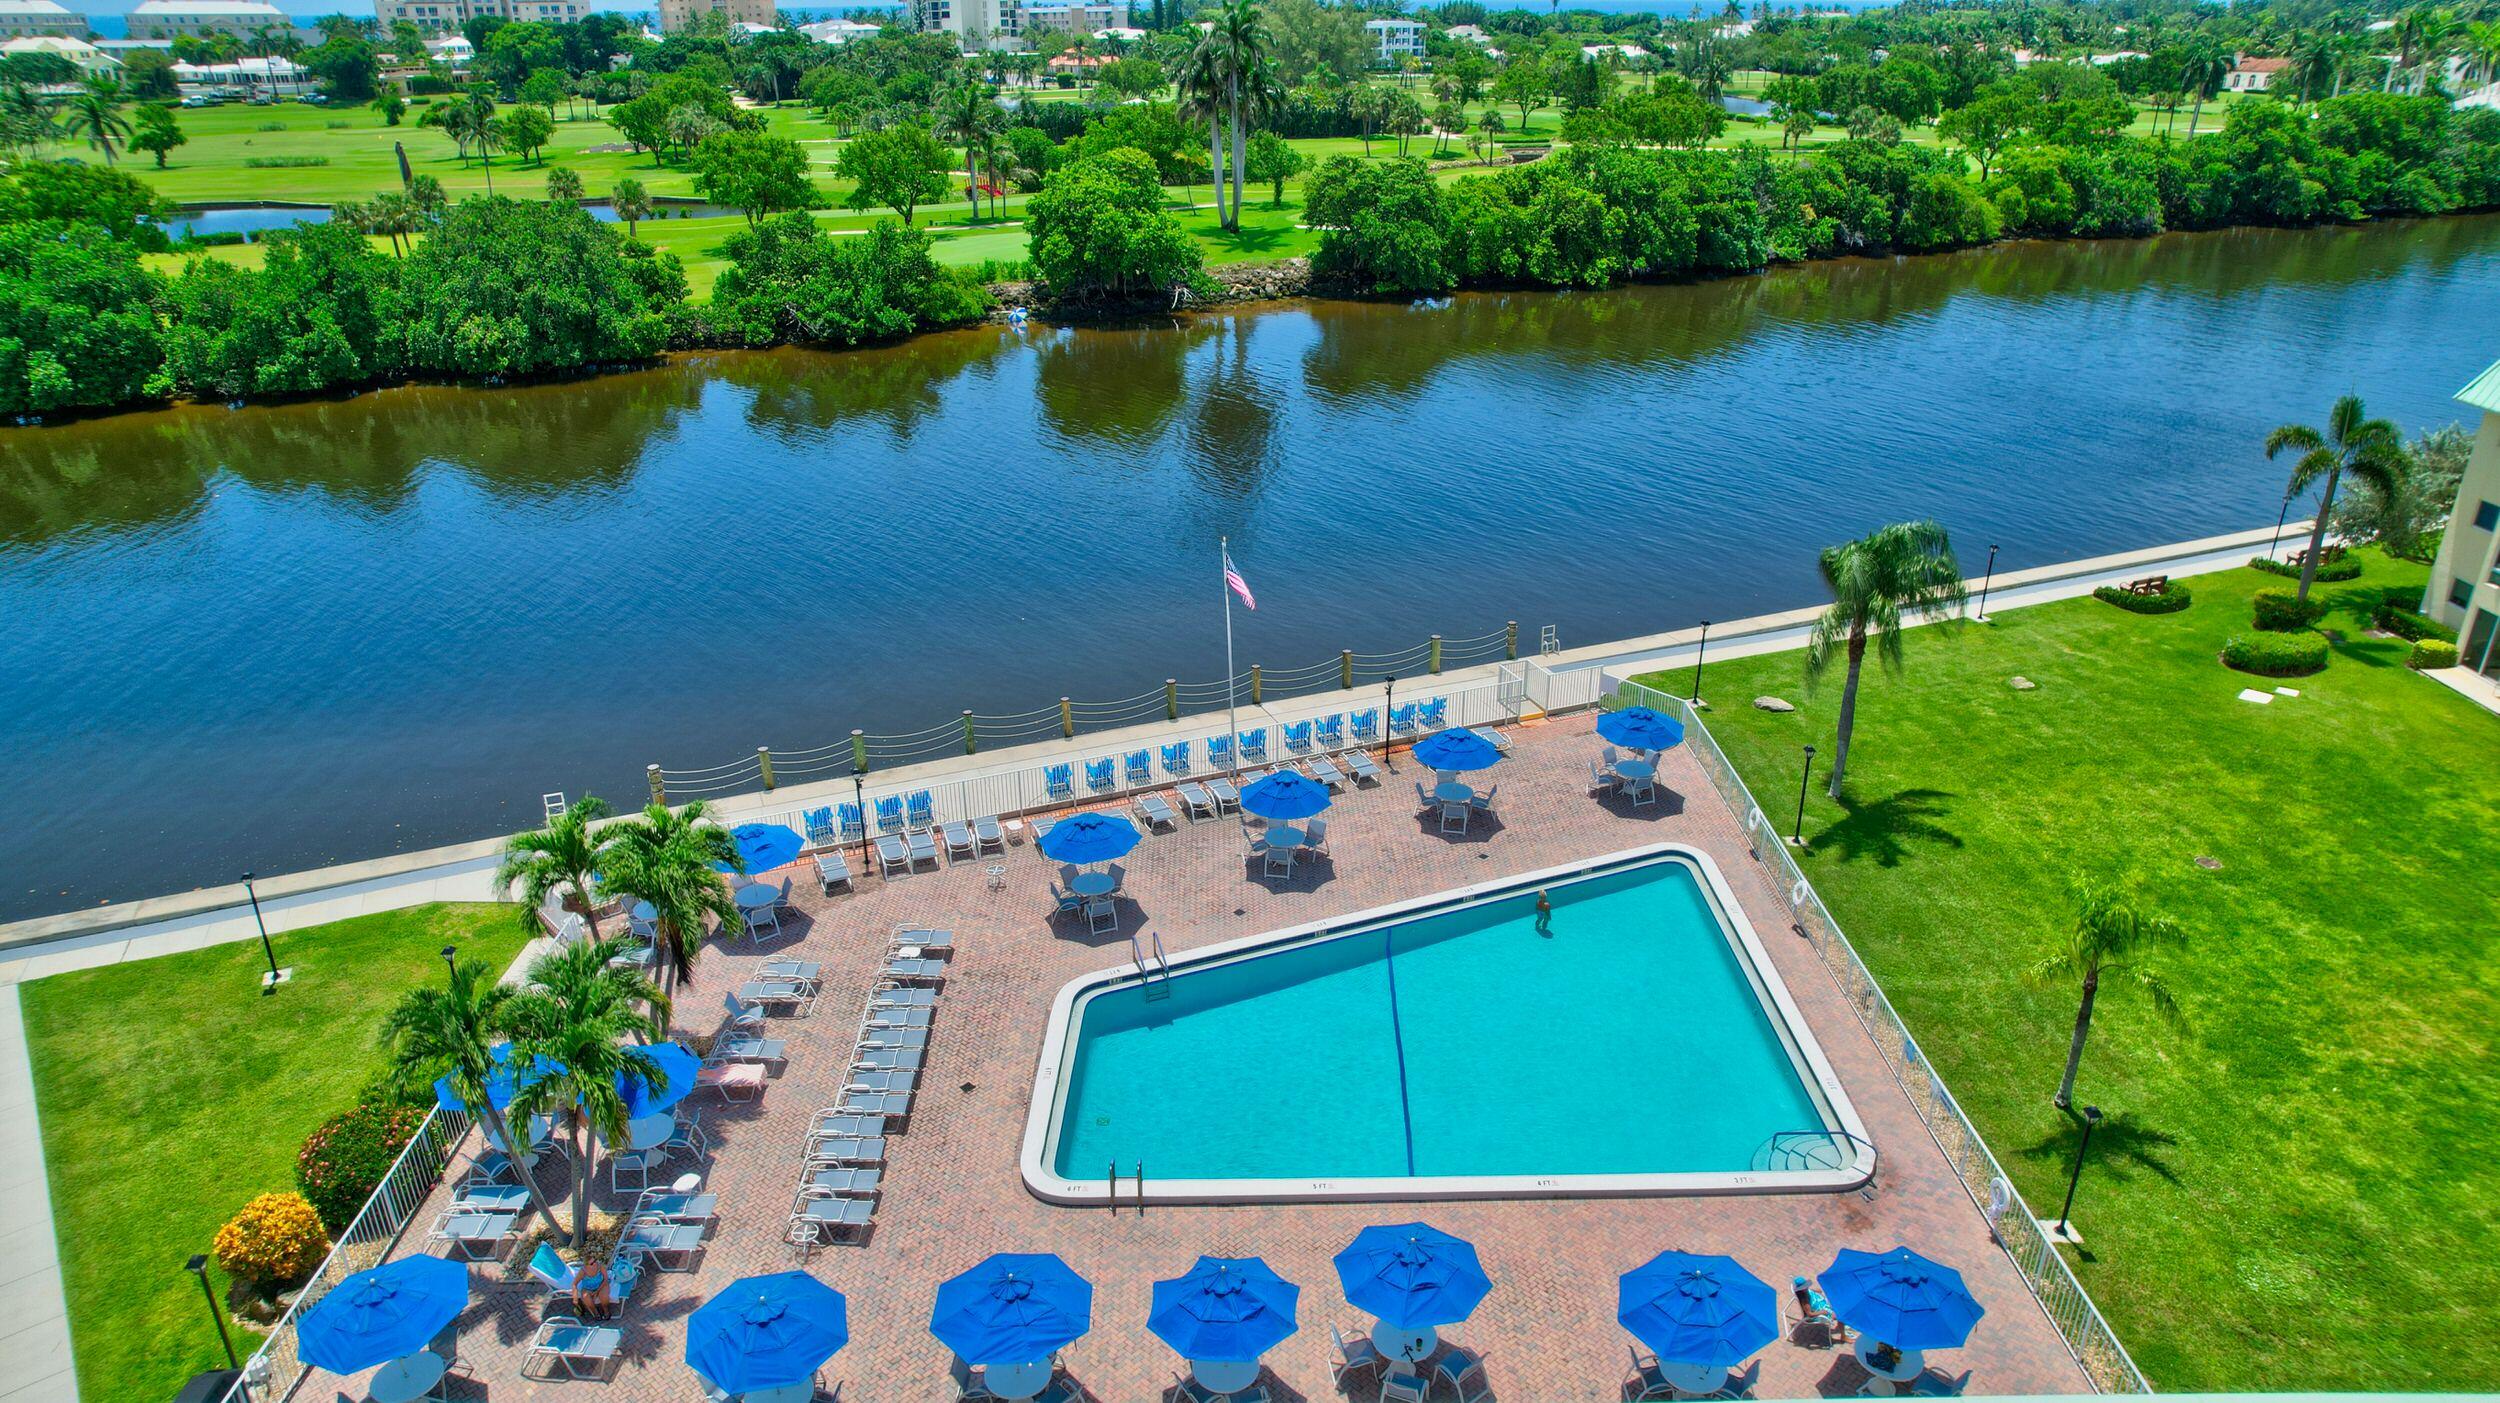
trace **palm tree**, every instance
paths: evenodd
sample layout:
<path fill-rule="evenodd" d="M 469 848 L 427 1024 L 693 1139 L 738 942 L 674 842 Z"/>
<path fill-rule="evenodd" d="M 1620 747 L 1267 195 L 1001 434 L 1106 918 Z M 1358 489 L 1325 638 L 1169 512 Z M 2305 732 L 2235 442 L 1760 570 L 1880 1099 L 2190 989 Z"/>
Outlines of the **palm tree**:
<path fill-rule="evenodd" d="M 1003 131 L 992 128 L 983 132 L 978 139 L 978 154 L 991 191 L 991 218 L 998 218 L 1003 190 L 1002 172 L 1011 167 L 1014 159 L 1014 149 Z"/>
<path fill-rule="evenodd" d="M 2231 59 L 2219 43 L 2202 37 L 2191 44 L 2182 69 L 2182 81 L 2194 96 L 2188 137 L 2195 137 L 2204 103 L 2219 92 L 2231 69 Z"/>
<path fill-rule="evenodd" d="M 2267 436 L 2265 451 L 2270 460 L 2287 448 L 2300 450 L 2286 488 L 2288 494 L 2296 496 L 2323 481 L 2323 488 L 2298 586 L 2297 598 L 2305 602 L 2313 584 L 2323 547 L 2323 539 L 2341 479 L 2348 474 L 2387 498 L 2399 489 L 2407 462 L 2400 431 L 2389 420 L 2368 419 L 2360 397 L 2348 394 L 2335 401 L 2325 432 L 2300 424 L 2281 425 Z"/>
<path fill-rule="evenodd" d="M 1222 189 L 1218 191 L 1218 204 L 1225 207 L 1219 220 L 1227 228 L 1238 228 L 1246 138 L 1246 119 L 1253 113 L 1271 110 L 1281 93 L 1269 59 L 1270 35 L 1253 0 L 1229 0 L 1201 41 L 1201 46 L 1211 48 L 1213 64 L 1221 78 L 1230 136 L 1231 192 L 1228 205 Z"/>
<path fill-rule="evenodd" d="M 496 1068 L 490 1048 L 502 1037 L 517 989 L 496 981 L 482 961 L 453 961 L 446 987 L 424 986 L 406 991 L 386 1019 L 378 1036 L 389 1057 L 391 1079 L 402 1088 L 424 1086 L 448 1076 L 457 1095 L 494 1140 L 509 1148 L 519 1166 L 518 1178 L 551 1234 L 565 1241 L 563 1231 L 537 1183 L 527 1136 L 513 1137 L 505 1113 L 494 1105 L 486 1087 Z"/>
<path fill-rule="evenodd" d="M 546 829 L 518 834 L 510 839 L 497 874 L 497 890 L 507 890 L 517 882 L 522 885 L 522 922 L 532 926 L 549 894 L 566 887 L 587 921 L 589 938 L 599 938 L 593 880 L 599 866 L 602 841 L 591 829 L 591 822 L 610 813 L 609 805 L 595 796 L 585 796 L 552 819 Z"/>
<path fill-rule="evenodd" d="M 690 975 L 704 937 L 707 917 L 718 921 L 721 934 L 732 937 L 744 929 L 743 919 L 715 864 L 743 872 L 745 863 L 730 832 L 710 820 L 707 807 L 699 800 L 676 811 L 654 802 L 639 817 L 614 824 L 599 852 L 602 885 L 624 897 L 650 903 L 658 944 L 667 958 L 668 982 L 674 988 Z"/>
<path fill-rule="evenodd" d="M 514 1066 L 551 1069 L 515 1090 L 510 1111 L 525 1120 L 542 1114 L 563 1117 L 573 1178 L 571 1242 L 580 1242 L 587 1233 L 593 1171 L 593 1141 L 611 1146 L 627 1142 L 627 1120 L 622 1087 L 629 1084 L 665 1091 L 658 1068 L 628 1044 L 646 1045 L 666 1036 L 669 1001 L 633 963 L 617 963 L 628 951 L 623 940 L 584 940 L 537 959 L 529 970 L 529 988 L 511 999 L 503 1012 L 512 1035 Z"/>
<path fill-rule="evenodd" d="M 1931 620 L 1949 620 L 1968 596 L 1946 534 L 1935 522 L 1925 520 L 1885 526 L 1862 539 L 1822 550 L 1817 565 L 1835 601 L 1814 626 L 1805 662 L 1809 683 L 1828 670 L 1836 651 L 1845 653 L 1846 671 L 1828 792 L 1837 801 L 1844 781 L 1863 661 L 1872 638 L 1887 669 L 1898 669 L 1902 661 L 1901 632 L 1908 614 Z"/>
<path fill-rule="evenodd" d="M 2500 19 L 2469 23 L 2460 42 L 2461 51 L 2471 64 L 2481 83 L 2489 84 L 2500 80 Z"/>
<path fill-rule="evenodd" d="M 2396 73 L 2400 70 L 2410 75 L 2408 86 L 2418 89 L 2428 86 L 2422 72 L 2444 52 L 2456 29 L 2456 22 L 2447 11 L 2425 4 L 2418 4 L 2403 12 L 2394 31 L 2399 45 L 2398 62 L 2389 72 L 2387 86 L 2392 87 Z"/>
<path fill-rule="evenodd" d="M 119 81 L 108 77 L 91 78 L 65 104 L 61 120 L 64 131 L 74 137 L 82 138 L 101 153 L 110 167 L 116 160 L 117 143 L 126 143 L 131 134 L 130 124 L 118 112 L 123 95 Z"/>
<path fill-rule="evenodd" d="M 2337 84 L 2343 63 L 2343 48 L 2338 37 L 2319 30 L 2301 34 L 2294 43 L 2287 74 L 2295 99 L 2318 100 L 2322 90 L 2331 89 Z"/>
<path fill-rule="evenodd" d="M 964 82 L 949 90 L 940 104 L 937 126 L 939 134 L 960 142 L 965 149 L 968 200 L 974 205 L 973 215 L 977 218 L 979 200 L 976 161 L 982 136 L 997 125 L 1000 110 L 987 87 L 975 82 Z"/>
<path fill-rule="evenodd" d="M 2170 919 L 2138 909 L 2122 888 L 2080 879 L 2076 885 L 2077 917 L 2073 927 L 2058 939 L 2053 949 L 2026 972 L 2027 980 L 2042 986 L 2080 979 L 2081 996 L 2064 1071 L 2054 1102 L 2061 1110 L 2069 1107 L 2094 1008 L 2104 975 L 2123 974 L 2172 1028 L 2184 1031 L 2187 1021 L 2176 1000 L 2156 970 L 2138 961 L 2143 952 L 2158 947 L 2184 945 L 2187 933 Z"/>
<path fill-rule="evenodd" d="M 611 204 L 618 218 L 627 223 L 629 238 L 638 238 L 638 222 L 652 213 L 653 203 L 645 188 L 638 179 L 628 176 L 619 179 L 612 190 Z"/>
<path fill-rule="evenodd" d="M 1180 115 L 1184 121 L 1205 121 L 1208 127 L 1211 184 L 1215 187 L 1220 226 L 1223 222 L 1222 193 L 1225 177 L 1223 130 L 1225 85 L 1220 61 L 1210 33 L 1202 38 L 1184 57 L 1174 75 Z"/>

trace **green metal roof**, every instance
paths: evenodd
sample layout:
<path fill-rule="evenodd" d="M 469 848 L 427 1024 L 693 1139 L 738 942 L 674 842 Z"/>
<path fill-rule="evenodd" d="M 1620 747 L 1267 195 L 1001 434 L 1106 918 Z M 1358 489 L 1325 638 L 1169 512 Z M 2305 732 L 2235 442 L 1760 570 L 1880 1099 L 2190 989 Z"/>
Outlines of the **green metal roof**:
<path fill-rule="evenodd" d="M 2490 413 L 2500 413 L 2500 362 L 2489 367 L 2456 394 L 2456 399 Z"/>

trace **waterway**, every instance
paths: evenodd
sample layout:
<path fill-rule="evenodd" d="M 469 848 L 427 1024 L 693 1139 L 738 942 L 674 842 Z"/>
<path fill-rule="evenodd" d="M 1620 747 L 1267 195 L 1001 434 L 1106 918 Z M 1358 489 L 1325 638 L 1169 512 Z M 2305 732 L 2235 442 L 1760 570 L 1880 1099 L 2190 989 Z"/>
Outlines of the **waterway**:
<path fill-rule="evenodd" d="M 2001 570 L 2273 522 L 2284 472 L 2261 455 L 2263 434 L 2352 390 L 2411 431 L 2462 417 L 2449 395 L 2500 352 L 2500 216 L 2315 231 L 2249 231 L 1810 265 L 1710 283 L 1573 294 L 1470 294 L 1422 305 L 1310 302 L 1114 329 L 968 329 L 872 351 L 702 354 L 647 371 L 529 388 L 416 387 L 279 407 L 189 407 L 0 432 L 0 787 L 19 815 L 0 861 L 0 917 L 24 916 L 509 831 L 535 822 L 544 790 L 636 800 L 648 761 L 679 769 L 887 731 L 1222 674 L 1215 538 L 1228 533 L 1260 608 L 1237 617 L 1240 660 L 1277 668 L 1520 624 L 1576 644 L 1812 602 L 1816 549 L 1892 519 L 1935 516 L 1975 571 L 1993 542 Z"/>

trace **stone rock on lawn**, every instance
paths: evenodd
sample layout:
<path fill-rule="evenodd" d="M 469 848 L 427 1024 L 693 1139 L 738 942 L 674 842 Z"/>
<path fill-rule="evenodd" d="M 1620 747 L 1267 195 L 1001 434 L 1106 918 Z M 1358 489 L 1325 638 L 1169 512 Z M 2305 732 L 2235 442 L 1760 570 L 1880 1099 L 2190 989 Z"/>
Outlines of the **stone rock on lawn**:
<path fill-rule="evenodd" d="M 2009 678 L 2009 686 L 2013 689 L 2019 691 L 2035 690 L 2038 685 L 2026 677 L 2017 675 Z"/>
<path fill-rule="evenodd" d="M 1795 708 L 1791 703 L 1774 696 L 1765 695 L 1756 697 L 1752 704 L 1755 708 L 1769 712 L 1782 713 L 1794 712 Z"/>

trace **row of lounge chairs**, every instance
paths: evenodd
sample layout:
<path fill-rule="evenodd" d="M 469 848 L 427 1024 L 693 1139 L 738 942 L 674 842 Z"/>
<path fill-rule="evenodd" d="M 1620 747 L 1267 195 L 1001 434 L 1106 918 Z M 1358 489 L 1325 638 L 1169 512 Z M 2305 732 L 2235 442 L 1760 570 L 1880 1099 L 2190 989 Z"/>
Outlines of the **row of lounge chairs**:
<path fill-rule="evenodd" d="M 1203 751 L 1205 771 L 1230 772 L 1239 764 L 1260 764 L 1268 760 L 1270 727 L 1205 737 L 1202 742 L 1184 741 L 1083 762 L 1082 789 L 1093 797 L 1152 788 L 1198 773 L 1195 752 Z M 1275 727 L 1282 751 L 1289 756 L 1322 756 L 1383 744 L 1379 707 L 1358 712 L 1334 714 Z M 1430 699 L 1389 708 L 1386 741 L 1419 737 L 1447 726 L 1447 699 Z M 1079 796 L 1078 761 L 1043 766 L 1045 794 L 1049 800 L 1074 802 Z M 1163 776 L 1155 774 L 1158 754 Z"/>
<path fill-rule="evenodd" d="M 873 987 L 861 1018 L 848 1079 L 838 1104 L 818 1110 L 811 1121 L 785 1235 L 801 1259 L 821 1245 L 864 1240 L 880 1197 L 886 1137 L 906 1128 L 935 1010 L 952 953 L 952 932 L 902 925 L 890 936 L 886 962 Z"/>

